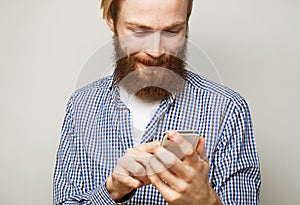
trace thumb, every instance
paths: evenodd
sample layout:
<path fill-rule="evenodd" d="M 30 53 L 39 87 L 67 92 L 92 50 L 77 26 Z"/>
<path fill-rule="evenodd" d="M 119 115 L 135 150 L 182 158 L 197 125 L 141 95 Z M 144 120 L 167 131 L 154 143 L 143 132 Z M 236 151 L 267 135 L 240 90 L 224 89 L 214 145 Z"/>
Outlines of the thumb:
<path fill-rule="evenodd" d="M 204 137 L 200 136 L 197 147 L 196 146 L 196 151 L 198 155 L 199 155 L 202 160 L 206 160 L 208 158 L 206 152 L 205 145 L 205 141 Z"/>

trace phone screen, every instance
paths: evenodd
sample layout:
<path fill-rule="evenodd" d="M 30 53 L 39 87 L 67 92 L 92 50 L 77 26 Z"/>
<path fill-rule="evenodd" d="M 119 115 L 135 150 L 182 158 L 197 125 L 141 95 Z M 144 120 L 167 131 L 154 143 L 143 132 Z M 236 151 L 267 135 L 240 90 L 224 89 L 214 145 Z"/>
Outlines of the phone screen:
<path fill-rule="evenodd" d="M 178 133 L 190 143 L 190 146 L 182 148 L 181 148 L 176 144 L 169 139 L 166 131 L 165 134 L 164 132 L 161 142 L 161 146 L 162 146 L 166 149 L 171 152 L 175 155 L 180 159 L 182 159 L 185 154 L 186 153 L 193 147 L 195 150 L 197 146 L 200 136 L 199 137 L 199 132 L 194 130 L 179 130 Z"/>

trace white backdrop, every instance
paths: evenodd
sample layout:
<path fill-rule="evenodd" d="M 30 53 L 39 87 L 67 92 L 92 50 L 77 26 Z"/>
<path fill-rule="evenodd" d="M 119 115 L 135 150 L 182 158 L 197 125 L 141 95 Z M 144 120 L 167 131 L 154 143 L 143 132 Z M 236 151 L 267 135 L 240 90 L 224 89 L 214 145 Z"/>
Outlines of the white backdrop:
<path fill-rule="evenodd" d="M 81 67 L 89 55 L 98 47 L 111 38 L 111 34 L 101 18 L 97 0 L 84 1 L 74 0 L 57 0 L 47 1 L 43 0 L 11 1 L 0 0 L 0 7 L 0 80 L 0 124 L 1 132 L 0 155 L 0 204 L 18 205 L 52 204 L 52 179 L 56 152 L 60 136 L 60 131 L 66 103 L 75 86 Z M 195 0 L 195 5 L 191 20 L 190 31 L 191 40 L 205 50 L 210 56 L 217 67 L 225 84 L 243 95 L 251 106 L 256 138 L 262 169 L 262 182 L 261 205 L 294 205 L 300 203 L 299 195 L 300 191 L 299 137 L 300 73 L 300 12 L 299 14 L 300 2 L 296 0 L 257 0 L 247 1 L 231 0 L 223 1 L 211 0 L 207 1 Z"/>

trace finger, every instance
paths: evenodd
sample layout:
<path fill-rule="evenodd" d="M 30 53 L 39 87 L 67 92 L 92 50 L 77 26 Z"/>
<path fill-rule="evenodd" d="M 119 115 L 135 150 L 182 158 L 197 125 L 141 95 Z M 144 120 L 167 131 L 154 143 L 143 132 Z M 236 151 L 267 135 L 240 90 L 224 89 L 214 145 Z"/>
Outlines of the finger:
<path fill-rule="evenodd" d="M 190 172 L 187 166 L 179 159 L 172 153 L 160 146 L 161 147 L 157 147 L 154 151 L 155 154 L 153 155 L 158 159 L 159 159 L 166 169 L 168 169 L 177 176 L 184 179 L 186 178 L 190 179 Z M 151 157 L 150 163 L 153 159 Z M 158 171 L 164 171 L 162 170 L 155 170 Z"/>
<path fill-rule="evenodd" d="M 205 161 L 208 160 L 207 153 L 206 155 L 205 143 L 205 139 L 204 137 L 200 137 L 198 143 L 196 150 L 197 153 L 200 158 Z"/>
<path fill-rule="evenodd" d="M 203 137 L 200 137 L 197 145 L 196 150 L 197 154 L 200 155 L 200 152 L 201 154 L 203 147 L 204 149 L 205 140 L 204 142 Z"/>
<path fill-rule="evenodd" d="M 192 144 L 190 143 L 181 136 L 180 135 L 178 132 L 174 131 L 169 131 L 168 134 L 168 136 L 172 142 L 173 141 L 177 145 L 183 154 L 184 156 L 184 162 L 189 165 L 192 166 L 198 163 L 199 162 L 197 153 L 196 152 L 192 146 Z"/>
<path fill-rule="evenodd" d="M 132 176 L 140 181 L 145 185 L 149 184 L 150 182 L 147 176 L 146 170 L 146 166 L 153 155 L 146 152 L 140 150 L 136 148 L 132 149 L 128 149 L 126 152 L 125 156 L 119 160 L 119 164 L 123 167 L 128 171 L 130 176 Z"/>
<path fill-rule="evenodd" d="M 126 157 L 131 158 L 135 161 L 138 162 L 144 166 L 146 166 L 147 165 L 149 161 L 152 156 L 152 154 L 146 152 L 140 149 L 136 148 L 131 148 L 133 149 L 128 149 L 125 154 Z"/>
<path fill-rule="evenodd" d="M 160 142 L 158 141 L 152 141 L 154 142 L 144 143 L 142 144 L 137 147 L 137 149 L 138 149 L 144 152 L 150 153 L 152 154 L 154 149 L 159 146 L 160 146 Z"/>
<path fill-rule="evenodd" d="M 117 190 L 118 191 L 122 193 L 128 191 L 128 187 L 129 188 L 135 189 L 140 187 L 144 184 L 138 180 L 133 178 L 134 177 L 129 176 L 125 169 L 121 168 L 123 167 L 118 166 L 114 171 L 112 174 L 112 182 L 114 186 Z"/>
<path fill-rule="evenodd" d="M 175 190 L 171 189 L 167 184 L 163 182 L 161 178 L 156 174 L 155 175 L 155 171 L 150 167 L 152 166 L 148 166 L 147 169 L 148 172 L 153 174 L 149 174 L 148 177 L 151 182 L 152 185 L 163 195 L 165 199 L 168 199 L 172 197 L 176 197 L 178 194 Z"/>
<path fill-rule="evenodd" d="M 126 156 L 126 155 L 119 159 L 118 164 L 119 165 L 118 168 L 120 168 L 120 167 L 125 170 L 128 175 L 135 177 L 142 177 L 147 175 L 145 167 L 141 164 L 135 160 L 135 158 L 131 156 Z M 119 171 L 117 168 L 116 171 Z"/>
<path fill-rule="evenodd" d="M 150 162 L 148 167 L 147 165 L 147 173 L 149 178 L 149 175 L 156 175 L 166 183 L 173 189 L 180 192 L 183 188 L 186 183 L 180 178 L 179 178 L 165 167 L 162 163 L 161 161 L 154 157 L 150 160 Z M 150 169 L 148 169 L 149 166 L 150 166 Z M 151 172 L 152 171 L 154 172 Z"/>

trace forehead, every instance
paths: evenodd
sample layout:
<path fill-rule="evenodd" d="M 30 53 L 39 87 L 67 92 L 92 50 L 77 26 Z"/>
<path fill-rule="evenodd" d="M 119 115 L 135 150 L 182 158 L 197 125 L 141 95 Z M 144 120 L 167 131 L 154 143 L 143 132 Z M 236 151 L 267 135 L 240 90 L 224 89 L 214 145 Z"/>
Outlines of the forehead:
<path fill-rule="evenodd" d="M 122 5 L 120 10 L 119 17 L 119 21 L 127 21 L 138 22 L 142 24 L 157 28 L 161 27 L 166 26 L 175 22 L 179 22 L 186 21 L 187 16 L 188 0 L 125 0 Z"/>

